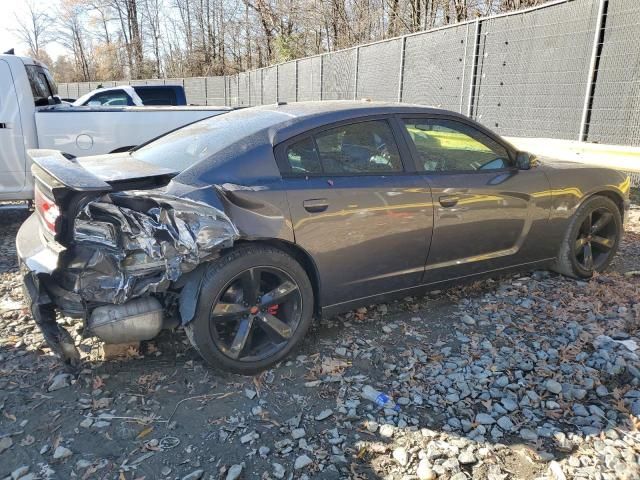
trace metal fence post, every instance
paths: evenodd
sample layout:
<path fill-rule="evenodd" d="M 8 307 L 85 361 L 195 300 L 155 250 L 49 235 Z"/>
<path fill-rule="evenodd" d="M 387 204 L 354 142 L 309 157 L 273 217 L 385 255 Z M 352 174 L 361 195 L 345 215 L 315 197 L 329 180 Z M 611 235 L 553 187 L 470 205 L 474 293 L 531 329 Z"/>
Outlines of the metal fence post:
<path fill-rule="evenodd" d="M 324 58 L 325 54 L 321 54 L 320 59 L 320 86 L 319 99 L 323 101 L 323 93 L 324 73 Z"/>
<path fill-rule="evenodd" d="M 480 37 L 480 20 L 476 18 L 475 22 L 474 37 L 474 42 L 472 62 L 470 77 L 469 97 L 468 100 L 467 116 L 471 118 L 473 111 L 473 100 L 476 83 L 476 73 L 478 62 L 479 49 Z"/>
<path fill-rule="evenodd" d="M 298 102 L 298 90 L 299 86 L 298 71 L 298 61 L 296 58 L 295 63 L 295 98 L 295 102 Z"/>
<path fill-rule="evenodd" d="M 251 78 L 250 71 L 247 71 L 245 74 L 247 80 L 246 84 L 247 86 L 247 104 L 248 106 L 252 106 L 251 101 Z"/>
<path fill-rule="evenodd" d="M 353 98 L 355 101 L 357 98 L 358 80 L 359 64 L 360 46 L 356 46 L 355 49 L 356 53 L 355 64 L 354 85 L 354 89 Z"/>
<path fill-rule="evenodd" d="M 224 91 L 224 103 L 226 106 L 230 106 L 228 101 L 227 88 L 227 79 L 226 75 L 223 75 Z"/>
<path fill-rule="evenodd" d="M 459 113 L 462 114 L 463 110 L 464 88 L 465 77 L 466 67 L 466 60 L 468 43 L 469 27 L 469 23 L 467 23 L 466 26 L 465 40 L 463 58 L 462 72 L 461 81 L 460 93 L 459 108 Z"/>
<path fill-rule="evenodd" d="M 278 103 L 280 98 L 279 93 L 280 88 L 279 87 L 279 79 L 280 81 L 279 72 L 279 65 L 276 65 L 276 103 Z"/>
<path fill-rule="evenodd" d="M 587 119 L 592 99 L 592 94 L 594 87 L 595 73 L 599 48 L 599 41 L 604 18 L 605 4 L 608 0 L 599 0 L 599 4 L 596 24 L 589 68 L 584 101 L 580 124 L 580 129 L 578 141 L 582 142 L 586 140 Z"/>
<path fill-rule="evenodd" d="M 399 77 L 398 90 L 397 101 L 402 102 L 404 73 L 405 61 L 406 35 L 401 38 L 400 68 Z"/>

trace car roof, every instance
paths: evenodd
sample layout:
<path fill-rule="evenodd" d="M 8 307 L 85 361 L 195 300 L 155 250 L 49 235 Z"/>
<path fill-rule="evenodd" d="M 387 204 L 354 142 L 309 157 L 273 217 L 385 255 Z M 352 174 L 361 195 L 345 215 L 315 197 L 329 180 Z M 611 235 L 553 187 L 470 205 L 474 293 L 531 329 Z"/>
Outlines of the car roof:
<path fill-rule="evenodd" d="M 224 132 L 229 143 L 222 146 L 209 157 L 185 168 L 177 178 L 179 182 L 185 184 L 230 182 L 250 185 L 254 182 L 260 182 L 260 178 L 279 177 L 280 174 L 273 156 L 273 147 L 290 140 L 297 140 L 298 135 L 306 135 L 318 128 L 325 128 L 337 123 L 363 120 L 388 115 L 438 115 L 459 120 L 468 124 L 477 125 L 480 130 L 487 131 L 483 126 L 458 113 L 438 108 L 408 104 L 364 101 L 313 101 L 311 102 L 281 103 L 240 109 L 194 123 L 192 127 L 183 128 L 196 128 L 202 123 L 221 124 L 220 130 Z M 249 132 L 247 124 L 251 122 L 255 126 L 260 124 L 260 116 L 263 120 L 263 126 Z M 269 157 L 273 162 L 263 160 Z"/>
<path fill-rule="evenodd" d="M 409 114 L 413 113 L 428 114 L 448 114 L 467 118 L 457 113 L 439 108 L 413 104 L 400 103 L 345 100 L 338 100 L 334 101 L 312 101 L 289 103 L 284 102 L 256 107 L 252 107 L 257 111 L 262 110 L 275 111 L 287 114 L 298 119 L 305 118 L 322 118 L 324 122 L 329 123 L 358 116 L 367 116 L 387 114 Z"/>
<path fill-rule="evenodd" d="M 393 113 L 398 113 L 418 110 L 422 112 L 429 112 L 438 113 L 446 110 L 429 106 L 405 103 L 387 102 L 364 100 L 324 100 L 322 101 L 305 101 L 289 103 L 282 102 L 254 107 L 253 108 L 257 110 L 270 110 L 283 112 L 298 117 L 320 115 L 324 113 L 333 112 L 357 111 L 370 112 L 369 114 L 376 114 L 376 112 Z"/>
<path fill-rule="evenodd" d="M 182 85 L 176 84 L 158 84 L 156 85 L 133 85 L 131 86 L 135 89 L 139 89 L 143 90 L 146 89 L 159 88 L 157 87 L 163 88 L 165 87 L 174 88 L 178 87 L 183 88 Z"/>
<path fill-rule="evenodd" d="M 21 56 L 13 54 L 0 54 L 0 58 L 11 63 L 16 61 L 21 62 L 25 65 L 34 65 L 42 67 L 48 69 L 46 65 L 39 61 L 33 58 L 25 56 Z"/>
<path fill-rule="evenodd" d="M 272 129 L 271 141 L 274 145 L 309 130 L 338 122 L 372 116 L 396 114 L 444 115 L 458 118 L 462 120 L 469 121 L 468 117 L 455 112 L 433 107 L 411 104 L 384 102 L 340 100 L 336 101 L 315 101 L 271 104 L 250 108 L 256 112 L 276 112 L 282 114 L 287 119 Z"/>

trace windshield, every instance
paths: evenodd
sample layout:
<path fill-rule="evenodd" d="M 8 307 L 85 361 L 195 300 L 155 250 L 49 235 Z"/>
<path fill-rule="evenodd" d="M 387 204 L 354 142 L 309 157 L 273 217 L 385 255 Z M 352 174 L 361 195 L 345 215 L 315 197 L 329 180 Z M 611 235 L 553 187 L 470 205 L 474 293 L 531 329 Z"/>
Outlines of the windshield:
<path fill-rule="evenodd" d="M 290 119 L 289 115 L 279 112 L 243 109 L 209 118 L 192 124 L 165 135 L 131 153 L 135 158 L 156 165 L 181 171 L 223 150 L 233 144 L 260 131 Z"/>
<path fill-rule="evenodd" d="M 57 86 L 46 68 L 35 65 L 25 65 L 25 67 L 34 99 L 35 106 L 44 106 L 49 105 L 49 98 L 55 100 L 54 96 L 58 94 Z"/>

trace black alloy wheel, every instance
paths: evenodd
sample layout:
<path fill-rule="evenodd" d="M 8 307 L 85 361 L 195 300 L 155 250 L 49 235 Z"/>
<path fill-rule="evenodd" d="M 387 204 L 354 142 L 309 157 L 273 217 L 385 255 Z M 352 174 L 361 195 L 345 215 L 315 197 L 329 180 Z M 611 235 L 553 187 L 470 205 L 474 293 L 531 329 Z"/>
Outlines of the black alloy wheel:
<path fill-rule="evenodd" d="M 552 268 L 556 271 L 565 275 L 576 278 L 590 278 L 594 272 L 603 271 L 612 260 L 618 248 L 622 234 L 622 214 L 617 204 L 608 197 L 596 195 L 587 199 L 578 207 L 568 223 L 567 229 L 559 250 L 557 258 Z"/>
<path fill-rule="evenodd" d="M 300 322 L 302 313 L 302 297 L 297 283 L 284 271 L 274 267 L 259 266 L 249 268 L 232 279 L 223 289 L 211 312 L 211 332 L 213 340 L 219 350 L 232 359 L 242 361 L 259 361 L 270 357 L 286 346 Z"/>
<path fill-rule="evenodd" d="M 580 226 L 575 243 L 575 254 L 576 260 L 581 267 L 586 270 L 600 270 L 609 258 L 611 251 L 617 243 L 618 229 L 614 220 L 614 214 L 605 208 L 598 208 L 588 213 L 586 217 Z"/>
<path fill-rule="evenodd" d="M 279 248 L 261 244 L 245 244 L 232 249 L 208 265 L 201 281 L 195 314 L 192 320 L 185 325 L 185 332 L 196 350 L 210 366 L 241 374 L 250 375 L 271 367 L 284 358 L 301 342 L 313 320 L 315 303 L 313 287 L 305 270 L 297 259 Z"/>

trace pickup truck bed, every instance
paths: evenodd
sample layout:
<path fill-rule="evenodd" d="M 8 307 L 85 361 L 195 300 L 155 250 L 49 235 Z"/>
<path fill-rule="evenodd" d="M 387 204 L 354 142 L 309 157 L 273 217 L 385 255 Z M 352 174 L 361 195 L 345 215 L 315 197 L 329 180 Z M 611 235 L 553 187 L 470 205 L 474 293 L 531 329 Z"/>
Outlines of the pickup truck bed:
<path fill-rule="evenodd" d="M 123 151 L 152 139 L 162 134 L 193 122 L 229 111 L 229 107 L 93 107 L 54 106 L 37 109 L 35 117 L 40 149 L 55 149 L 76 156 L 88 156 Z"/>
<path fill-rule="evenodd" d="M 135 146 L 145 143 L 172 130 L 205 118 L 227 112 L 229 107 L 214 107 L 160 106 L 148 107 L 118 106 L 74 107 L 63 104 L 57 94 L 57 87 L 46 66 L 34 59 L 7 54 L 0 56 L 0 201 L 33 199 L 33 178 L 31 172 L 31 161 L 26 153 L 27 149 L 54 149 L 73 156 L 84 157 L 128 150 Z"/>

